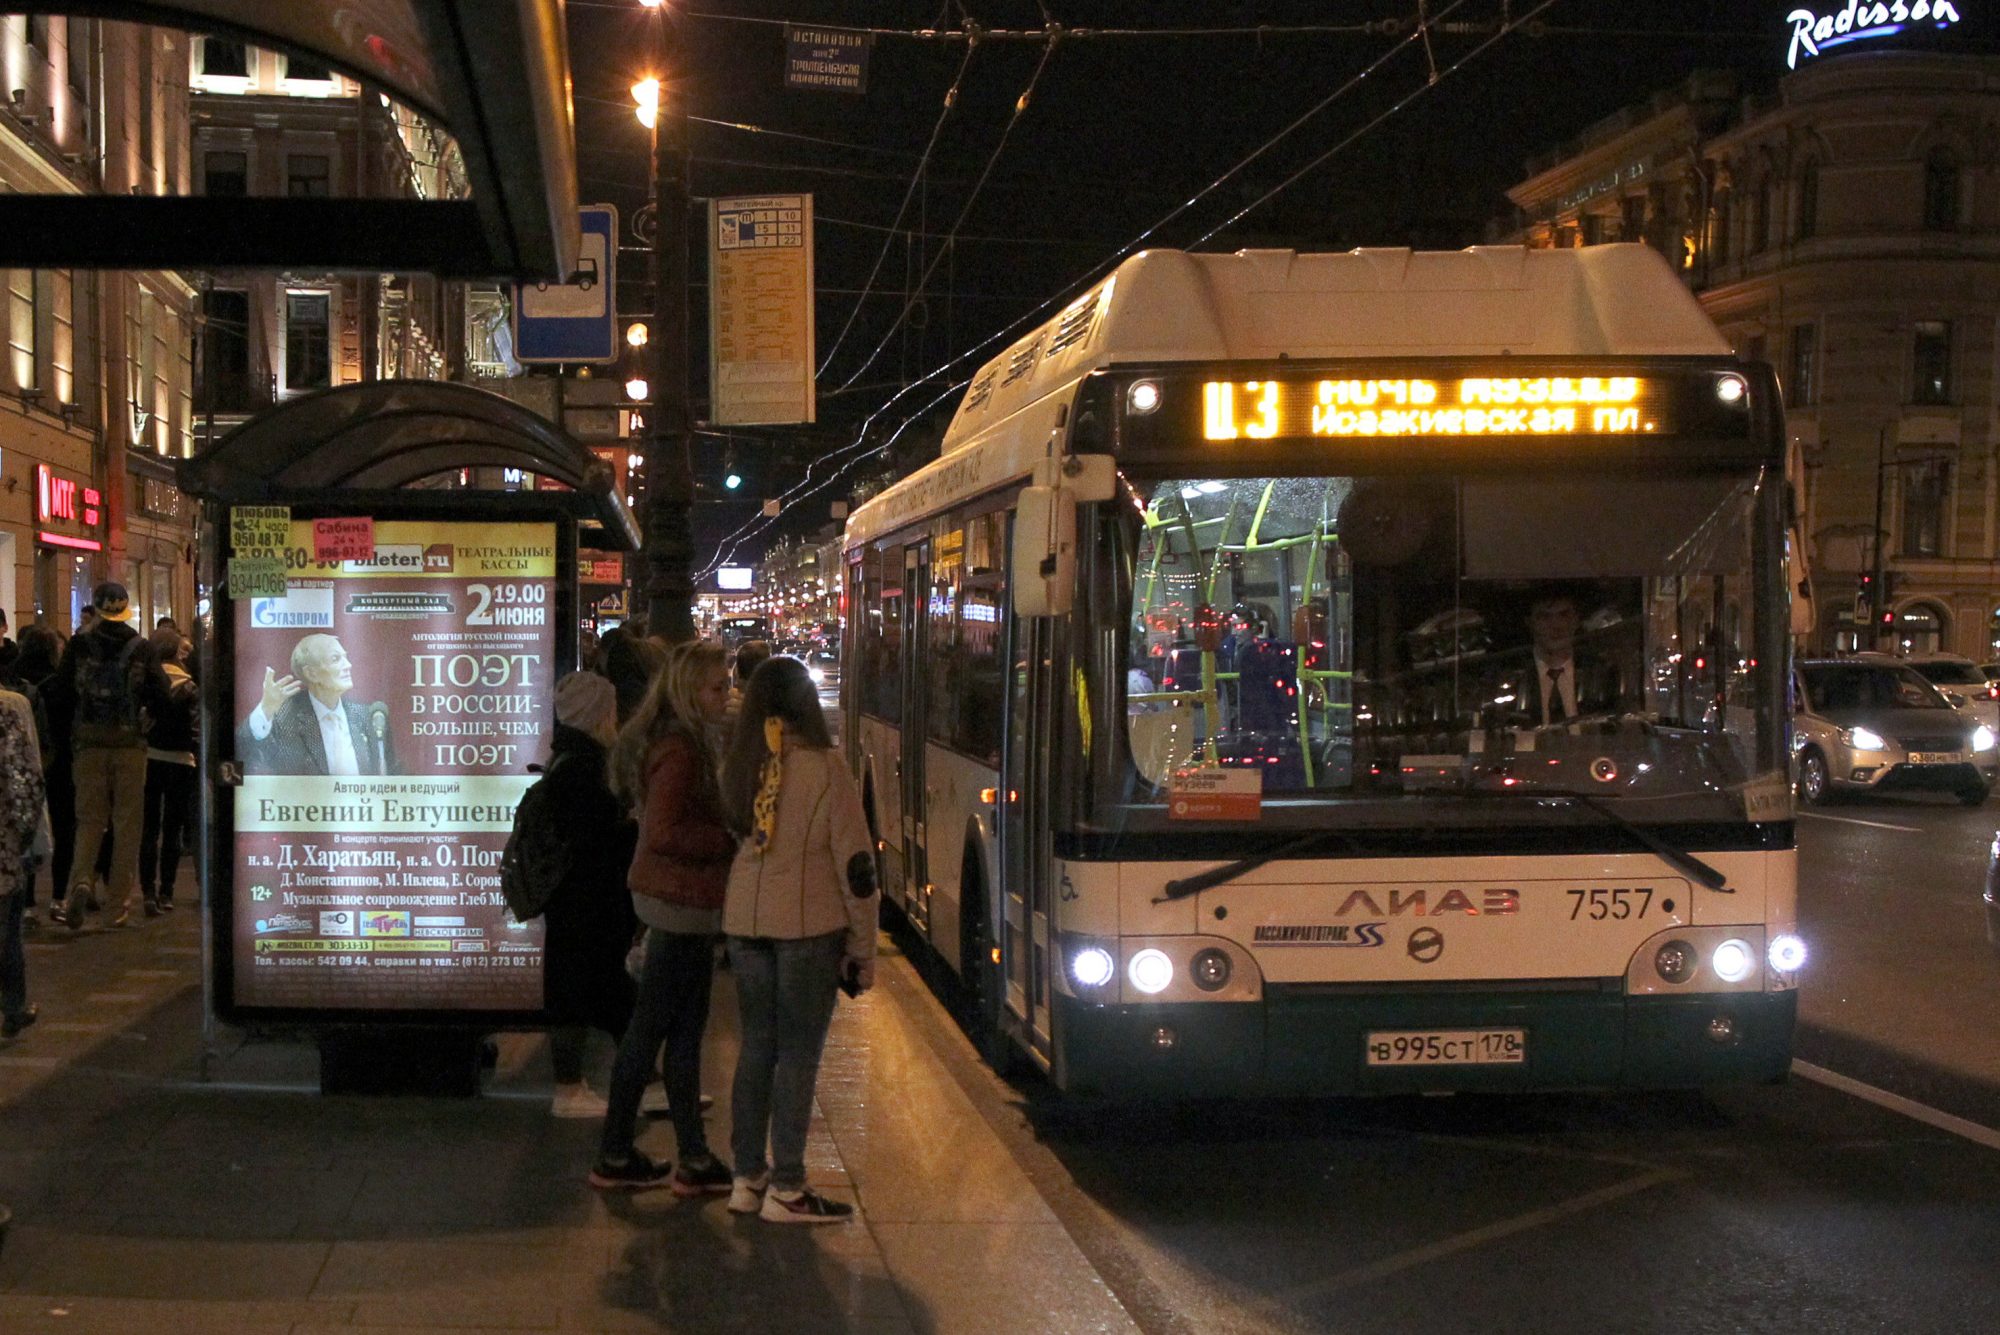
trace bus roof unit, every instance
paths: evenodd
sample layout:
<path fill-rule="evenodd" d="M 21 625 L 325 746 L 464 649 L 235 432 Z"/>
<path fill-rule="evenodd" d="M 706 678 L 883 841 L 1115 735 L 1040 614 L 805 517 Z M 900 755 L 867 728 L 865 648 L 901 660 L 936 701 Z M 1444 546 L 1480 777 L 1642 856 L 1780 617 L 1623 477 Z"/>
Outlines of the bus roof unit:
<path fill-rule="evenodd" d="M 1267 249 L 1215 255 L 1152 249 L 1129 258 L 1111 276 L 986 364 L 972 380 L 945 438 L 945 453 L 967 444 L 989 425 L 1100 367 L 1237 360 L 1394 358 L 1412 356 L 1727 356 L 1731 348 L 1663 257 L 1639 243 L 1561 250 L 1494 245 L 1428 253 L 1388 247 L 1329 254 Z"/>

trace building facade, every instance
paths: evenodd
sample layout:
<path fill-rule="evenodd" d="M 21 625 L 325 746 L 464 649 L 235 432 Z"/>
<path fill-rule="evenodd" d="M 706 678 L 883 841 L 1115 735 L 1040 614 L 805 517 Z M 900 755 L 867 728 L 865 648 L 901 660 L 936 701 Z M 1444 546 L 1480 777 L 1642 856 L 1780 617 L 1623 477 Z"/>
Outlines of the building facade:
<path fill-rule="evenodd" d="M 462 198 L 469 192 L 461 156 L 450 136 L 406 109 L 323 65 L 217 38 L 194 37 L 192 74 L 193 166 L 197 192 L 213 197 L 280 196 L 299 198 Z M 386 378 L 455 379 L 465 370 L 466 297 L 464 286 L 423 275 L 366 275 L 292 272 L 218 272 L 203 283 L 196 437 L 216 439 L 259 411 L 316 390 Z"/>
<path fill-rule="evenodd" d="M 0 601 L 15 626 L 39 618 L 67 632 L 75 625 L 96 581 L 116 577 L 126 584 L 146 624 L 169 614 L 186 624 L 194 612 L 194 512 L 173 486 L 171 464 L 192 451 L 192 341 L 197 290 L 182 274 L 0 271 Z M 174 195 L 189 191 L 189 38 L 176 32 L 62 16 L 0 16 L 0 188 L 42 194 Z"/>
<path fill-rule="evenodd" d="M 1746 92 L 1732 76 L 1706 73 L 1592 127 L 1571 144 L 1529 165 L 1533 174 L 1508 193 L 1519 213 L 1510 236 L 1535 247 L 1635 240 L 1657 247 L 1681 272 L 1741 358 L 1773 363 L 1784 387 L 1819 621 L 1803 648 L 1957 652 L 1983 662 L 2000 656 L 2000 275 L 2000 58 L 1927 51 L 1861 48 L 1807 62 L 1767 92 Z"/>

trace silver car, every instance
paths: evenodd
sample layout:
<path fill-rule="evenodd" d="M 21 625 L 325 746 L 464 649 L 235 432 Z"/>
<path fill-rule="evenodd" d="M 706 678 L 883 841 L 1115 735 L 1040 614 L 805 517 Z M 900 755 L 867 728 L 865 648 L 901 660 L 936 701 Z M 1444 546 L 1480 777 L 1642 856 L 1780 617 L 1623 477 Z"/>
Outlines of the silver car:
<path fill-rule="evenodd" d="M 1990 681 L 1980 667 L 1969 659 L 1950 655 L 1909 656 L 1905 662 L 1934 685 L 1938 686 L 1961 711 L 2000 732 L 2000 686 Z"/>
<path fill-rule="evenodd" d="M 1798 794 L 1807 803 L 1823 803 L 1842 793 L 1909 791 L 1950 792 L 1968 806 L 1983 803 L 2000 772 L 1995 729 L 1966 717 L 1929 681 L 1901 661 L 1886 656 L 1864 655 L 1848 658 L 1798 662 L 1792 747 Z"/>

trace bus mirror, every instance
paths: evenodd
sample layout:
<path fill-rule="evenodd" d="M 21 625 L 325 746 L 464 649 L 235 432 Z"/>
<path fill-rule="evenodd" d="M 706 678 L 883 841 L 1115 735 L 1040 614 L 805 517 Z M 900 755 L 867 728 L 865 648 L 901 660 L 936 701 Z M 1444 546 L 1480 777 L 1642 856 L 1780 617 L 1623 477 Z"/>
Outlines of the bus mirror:
<path fill-rule="evenodd" d="M 1091 503 L 1111 500 L 1116 493 L 1117 476 L 1114 458 L 1110 455 L 1092 454 L 1079 454 L 1064 458 L 1062 485 L 1071 492 L 1074 500 L 1081 503 Z"/>
<path fill-rule="evenodd" d="M 1031 486 L 1023 489 L 1017 500 L 1009 579 L 1014 613 L 1023 617 L 1057 616 L 1069 612 L 1075 584 L 1076 496 L 1065 487 Z"/>

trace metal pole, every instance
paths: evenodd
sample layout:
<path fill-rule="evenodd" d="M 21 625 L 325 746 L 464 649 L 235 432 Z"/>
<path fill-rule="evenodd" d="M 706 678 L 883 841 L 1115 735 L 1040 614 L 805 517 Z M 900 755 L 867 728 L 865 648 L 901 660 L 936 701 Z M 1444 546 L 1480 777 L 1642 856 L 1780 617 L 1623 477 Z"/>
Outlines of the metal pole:
<path fill-rule="evenodd" d="M 1870 612 L 1870 633 L 1867 647 L 1879 649 L 1884 615 L 1888 610 L 1884 576 L 1884 518 L 1886 458 L 1886 426 L 1878 428 L 1878 462 L 1875 489 L 1875 512 L 1872 536 L 1872 562 Z"/>
<path fill-rule="evenodd" d="M 682 61 L 669 5 L 656 9 L 655 50 L 661 89 L 653 146 L 654 247 L 650 266 L 655 304 L 651 344 L 657 349 L 647 456 L 647 499 L 643 539 L 645 632 L 676 644 L 694 639 L 691 510 L 695 492 L 690 460 L 691 428 L 689 400 L 687 119 L 685 102 L 676 77 Z"/>

